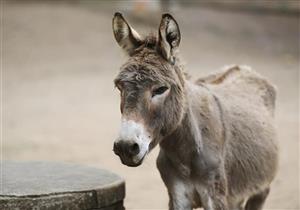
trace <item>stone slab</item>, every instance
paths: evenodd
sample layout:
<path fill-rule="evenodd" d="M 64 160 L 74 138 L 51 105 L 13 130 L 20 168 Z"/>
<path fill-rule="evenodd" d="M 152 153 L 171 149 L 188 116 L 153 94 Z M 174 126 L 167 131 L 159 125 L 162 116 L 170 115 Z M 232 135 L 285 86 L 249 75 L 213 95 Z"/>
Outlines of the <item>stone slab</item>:
<path fill-rule="evenodd" d="M 21 162 L 5 161 L 1 164 L 2 172 L 2 187 L 0 197 L 0 210 L 25 210 L 29 209 L 44 210 L 68 210 L 89 210 L 93 209 L 110 210 L 118 210 L 123 209 L 123 200 L 125 196 L 125 184 L 124 180 L 115 174 L 105 170 L 72 164 L 67 164 L 48 162 Z"/>

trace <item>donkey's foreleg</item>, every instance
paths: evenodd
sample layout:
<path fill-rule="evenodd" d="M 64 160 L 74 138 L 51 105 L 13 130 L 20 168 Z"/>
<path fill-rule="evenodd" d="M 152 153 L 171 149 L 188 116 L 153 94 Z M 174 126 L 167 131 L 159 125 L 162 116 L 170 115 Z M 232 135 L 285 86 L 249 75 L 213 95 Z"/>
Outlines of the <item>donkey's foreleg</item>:
<path fill-rule="evenodd" d="M 228 210 L 227 197 L 226 198 L 227 190 L 227 186 L 226 179 L 224 174 L 217 171 L 215 172 L 210 173 L 209 177 L 205 180 L 205 182 L 200 185 L 200 193 L 201 201 L 205 210 Z"/>
<path fill-rule="evenodd" d="M 190 199 L 190 190 L 188 184 L 178 175 L 176 170 L 173 167 L 172 162 L 171 164 L 167 158 L 160 152 L 160 153 L 157 160 L 157 166 L 162 177 L 163 181 L 167 188 L 169 196 L 169 210 L 191 210 L 192 208 L 192 203 Z"/>
<path fill-rule="evenodd" d="M 188 197 L 188 192 L 185 184 L 178 180 L 177 180 L 175 184 L 172 186 L 168 186 L 169 198 L 169 210 L 191 210 L 192 208 L 191 203 Z"/>

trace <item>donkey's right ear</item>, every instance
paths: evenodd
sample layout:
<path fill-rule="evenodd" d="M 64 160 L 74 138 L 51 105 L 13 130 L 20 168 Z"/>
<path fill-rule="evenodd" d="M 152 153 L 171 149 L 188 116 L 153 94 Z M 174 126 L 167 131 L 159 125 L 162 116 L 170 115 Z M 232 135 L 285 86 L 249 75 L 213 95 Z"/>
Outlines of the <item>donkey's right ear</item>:
<path fill-rule="evenodd" d="M 130 55 L 132 55 L 135 49 L 139 47 L 142 43 L 142 40 L 138 33 L 129 25 L 122 15 L 122 14 L 117 12 L 114 16 L 112 22 L 113 32 L 116 40 L 120 46 L 121 47 Z"/>

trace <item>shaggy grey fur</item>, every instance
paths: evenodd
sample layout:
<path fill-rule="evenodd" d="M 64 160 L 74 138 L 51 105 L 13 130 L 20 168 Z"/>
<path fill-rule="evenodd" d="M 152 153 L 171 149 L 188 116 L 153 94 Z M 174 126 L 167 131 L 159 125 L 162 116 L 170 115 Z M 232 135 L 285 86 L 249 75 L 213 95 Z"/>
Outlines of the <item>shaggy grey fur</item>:
<path fill-rule="evenodd" d="M 160 151 L 157 161 L 157 166 L 168 191 L 170 200 L 169 205 L 169 210 L 189 210 L 193 208 L 202 207 L 206 210 L 261 210 L 269 191 L 270 185 L 276 173 L 278 161 L 278 150 L 274 125 L 274 115 L 276 92 L 274 87 L 265 79 L 248 67 L 242 66 L 233 66 L 225 68 L 224 70 L 192 82 L 183 71 L 177 52 L 180 41 L 180 31 L 177 23 L 171 15 L 167 14 L 163 15 L 159 29 L 158 38 L 154 36 L 149 36 L 143 39 L 130 27 L 120 13 L 116 13 L 113 20 L 114 34 L 118 43 L 130 56 L 128 60 L 121 68 L 120 72 L 115 80 L 115 84 L 121 90 L 121 108 L 122 116 L 143 123 L 151 135 L 151 141 L 149 152 L 155 145 L 160 144 Z M 151 101 L 151 94 L 154 88 L 160 86 L 165 86 L 169 88 L 170 92 L 163 102 L 153 105 Z"/>

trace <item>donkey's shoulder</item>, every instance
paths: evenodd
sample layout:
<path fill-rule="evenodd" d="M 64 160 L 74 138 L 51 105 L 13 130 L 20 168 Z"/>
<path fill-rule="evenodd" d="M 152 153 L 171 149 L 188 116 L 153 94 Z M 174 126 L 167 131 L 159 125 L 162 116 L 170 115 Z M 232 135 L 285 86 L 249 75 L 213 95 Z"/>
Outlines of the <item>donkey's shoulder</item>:
<path fill-rule="evenodd" d="M 222 89 L 222 91 L 227 92 L 226 96 L 232 92 L 235 96 L 240 95 L 247 96 L 255 100 L 256 98 L 263 102 L 267 109 L 273 113 L 275 108 L 276 92 L 276 88 L 270 82 L 248 66 L 242 66 L 234 65 L 225 67 L 221 70 L 215 73 L 213 73 L 205 77 L 199 78 L 196 82 L 196 84 L 209 86 L 219 92 L 218 90 Z"/>

